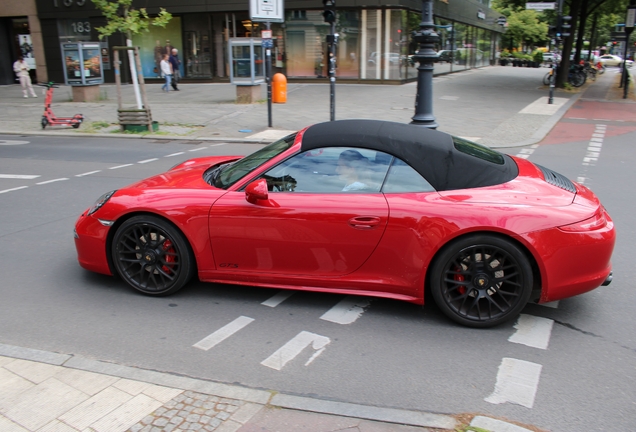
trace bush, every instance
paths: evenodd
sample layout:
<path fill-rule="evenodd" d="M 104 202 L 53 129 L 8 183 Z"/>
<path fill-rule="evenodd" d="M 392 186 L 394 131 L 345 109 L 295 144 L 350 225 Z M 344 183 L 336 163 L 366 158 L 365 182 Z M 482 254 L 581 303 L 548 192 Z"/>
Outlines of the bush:
<path fill-rule="evenodd" d="M 538 50 L 534 52 L 532 56 L 532 60 L 537 63 L 543 63 L 543 52 L 542 52 Z"/>

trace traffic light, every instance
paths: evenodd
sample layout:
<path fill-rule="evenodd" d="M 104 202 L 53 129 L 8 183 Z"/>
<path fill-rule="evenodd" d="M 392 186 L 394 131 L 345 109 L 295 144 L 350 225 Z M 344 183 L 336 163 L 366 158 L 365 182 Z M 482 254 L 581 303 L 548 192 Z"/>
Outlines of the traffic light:
<path fill-rule="evenodd" d="M 560 24 L 559 22 L 560 32 L 562 37 L 565 38 L 570 36 L 570 30 L 571 26 L 569 22 L 571 21 L 572 17 L 570 16 L 564 16 L 560 17 Z"/>
<path fill-rule="evenodd" d="M 336 19 L 336 7 L 335 0 L 323 0 L 324 8 L 323 14 L 324 20 L 325 22 L 330 23 L 335 23 Z"/>

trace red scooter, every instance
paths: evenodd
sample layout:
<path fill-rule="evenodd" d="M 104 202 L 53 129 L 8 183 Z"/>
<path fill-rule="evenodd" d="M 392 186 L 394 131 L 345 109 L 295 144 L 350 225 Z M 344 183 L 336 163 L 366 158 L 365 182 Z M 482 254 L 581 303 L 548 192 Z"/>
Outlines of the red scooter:
<path fill-rule="evenodd" d="M 47 88 L 45 100 L 45 109 L 41 120 L 42 130 L 48 125 L 56 126 L 57 125 L 70 126 L 74 128 L 79 128 L 84 119 L 83 114 L 76 114 L 72 117 L 56 117 L 51 110 L 51 106 L 54 89 L 60 87 L 55 85 L 53 81 L 45 84 L 39 84 Z"/>

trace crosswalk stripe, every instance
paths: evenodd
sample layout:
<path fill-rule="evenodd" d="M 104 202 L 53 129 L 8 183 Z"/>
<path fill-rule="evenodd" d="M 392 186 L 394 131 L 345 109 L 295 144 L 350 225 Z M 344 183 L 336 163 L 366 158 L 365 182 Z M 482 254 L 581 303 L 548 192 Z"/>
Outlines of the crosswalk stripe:
<path fill-rule="evenodd" d="M 304 365 L 307 366 L 324 351 L 325 347 L 330 343 L 330 338 L 305 331 L 302 331 L 298 334 L 261 363 L 263 365 L 279 371 L 290 361 L 302 352 L 305 348 L 311 344 L 312 348 L 316 351 Z"/>
<path fill-rule="evenodd" d="M 212 348 L 232 335 L 251 323 L 254 319 L 247 317 L 241 316 L 208 336 L 192 346 L 206 351 Z"/>
<path fill-rule="evenodd" d="M 353 296 L 347 296 L 328 311 L 321 316 L 320 319 L 343 325 L 350 324 L 354 322 L 364 313 L 365 309 L 369 306 L 371 301 L 369 298 Z"/>
<path fill-rule="evenodd" d="M 283 290 L 267 300 L 261 303 L 261 304 L 272 308 L 277 306 L 288 298 L 294 294 L 294 291 L 287 290 Z"/>
<path fill-rule="evenodd" d="M 520 405 L 529 408 L 533 407 L 542 368 L 542 365 L 512 358 L 503 358 L 499 368 L 494 392 L 484 400 L 494 404 L 511 403 Z"/>
<path fill-rule="evenodd" d="M 550 319 L 524 314 L 521 314 L 518 319 L 518 320 L 514 327 L 518 330 L 507 340 L 510 342 L 524 345 L 540 349 L 547 349 L 550 339 L 554 321 Z"/>

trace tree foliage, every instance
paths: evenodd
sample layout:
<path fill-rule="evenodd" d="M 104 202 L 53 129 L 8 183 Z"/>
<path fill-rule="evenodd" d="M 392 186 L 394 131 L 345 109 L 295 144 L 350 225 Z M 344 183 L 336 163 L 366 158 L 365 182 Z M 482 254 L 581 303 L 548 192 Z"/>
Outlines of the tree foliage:
<path fill-rule="evenodd" d="M 105 26 L 96 28 L 100 38 L 111 35 L 117 32 L 124 33 L 129 40 L 133 34 L 138 34 L 142 32 L 148 31 L 150 25 L 165 27 L 173 16 L 163 8 L 160 8 L 160 13 L 155 18 L 150 18 L 147 13 L 145 8 L 141 8 L 137 9 L 132 6 L 132 0 L 91 0 L 98 10 L 102 12 L 107 21 Z"/>

